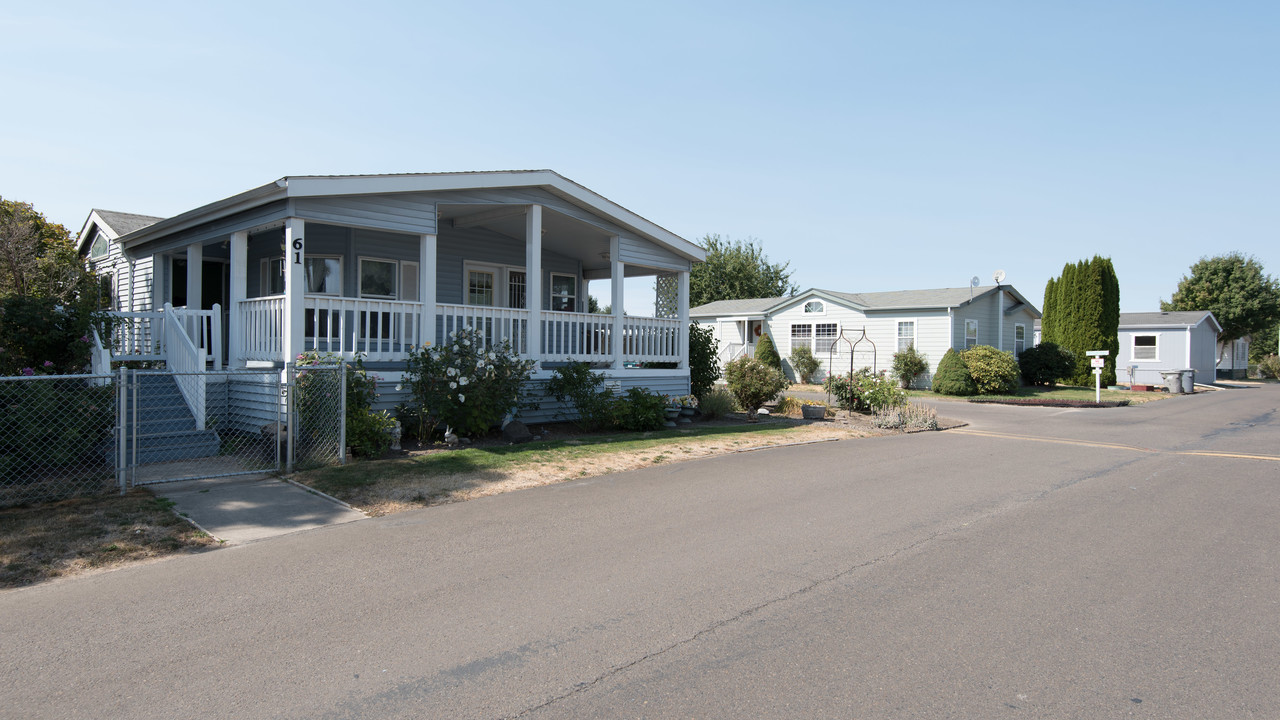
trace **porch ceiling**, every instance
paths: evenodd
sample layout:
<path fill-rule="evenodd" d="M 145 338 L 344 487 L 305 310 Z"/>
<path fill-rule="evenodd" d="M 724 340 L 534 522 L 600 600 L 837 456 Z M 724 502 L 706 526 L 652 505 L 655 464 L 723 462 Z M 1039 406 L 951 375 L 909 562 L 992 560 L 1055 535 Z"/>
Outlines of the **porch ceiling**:
<path fill-rule="evenodd" d="M 542 214 L 542 248 L 582 261 L 584 271 L 608 269 L 608 261 L 601 255 L 609 250 L 611 234 L 602 229 L 544 206 Z M 525 238 L 525 205 L 513 204 L 439 204 L 437 210 L 442 226 L 447 220 L 450 226 L 456 222 L 458 226 L 479 227 L 524 242 Z"/>

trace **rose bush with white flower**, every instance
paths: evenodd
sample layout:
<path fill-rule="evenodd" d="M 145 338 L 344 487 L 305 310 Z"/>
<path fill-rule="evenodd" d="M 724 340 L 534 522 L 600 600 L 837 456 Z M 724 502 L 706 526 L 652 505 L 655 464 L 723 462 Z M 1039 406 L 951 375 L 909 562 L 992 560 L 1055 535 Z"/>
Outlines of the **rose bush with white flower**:
<path fill-rule="evenodd" d="M 523 406 L 536 406 L 520 399 L 521 386 L 532 376 L 534 362 L 520 358 L 506 341 L 487 348 L 485 338 L 478 331 L 468 328 L 450 333 L 444 345 L 414 348 L 410 355 L 405 379 L 416 406 L 409 411 L 416 415 L 414 424 L 426 440 L 437 428 L 451 427 L 457 435 L 470 436 L 482 434 L 502 421 L 505 416 Z"/>

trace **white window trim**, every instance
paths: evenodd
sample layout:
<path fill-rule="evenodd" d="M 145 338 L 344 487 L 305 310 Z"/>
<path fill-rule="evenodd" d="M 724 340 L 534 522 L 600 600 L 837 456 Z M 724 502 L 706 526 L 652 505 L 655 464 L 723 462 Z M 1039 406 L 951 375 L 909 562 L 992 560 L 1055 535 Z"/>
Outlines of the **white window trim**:
<path fill-rule="evenodd" d="M 917 318 L 898 318 L 895 324 L 895 352 L 901 352 L 902 348 L 897 347 L 902 336 L 900 334 L 900 324 L 906 322 L 912 323 L 911 346 L 918 350 L 918 335 L 919 327 Z"/>
<path fill-rule="evenodd" d="M 807 337 L 802 339 L 806 340 L 805 346 L 809 348 L 812 353 L 816 331 L 815 323 L 811 322 L 791 322 L 788 326 L 788 332 L 789 350 L 794 350 L 797 346 L 796 341 L 795 328 L 801 326 L 807 326 L 809 330 Z"/>
<path fill-rule="evenodd" d="M 1018 329 L 1022 329 L 1022 334 L 1023 352 L 1025 352 L 1026 347 L 1026 326 L 1022 323 L 1015 323 L 1014 327 L 1013 344 L 1015 359 L 1019 357 L 1021 353 L 1018 350 Z"/>
<path fill-rule="evenodd" d="M 284 257 L 267 257 L 260 260 L 260 283 L 259 292 L 260 296 L 265 297 L 273 296 L 270 290 L 270 280 L 272 273 L 272 262 L 279 262 L 283 267 Z M 281 275 L 283 276 L 283 269 Z"/>
<path fill-rule="evenodd" d="M 801 314 L 806 317 L 811 316 L 826 316 L 826 305 L 825 301 L 818 299 L 805 300 L 801 307 Z M 810 312 L 807 308 L 809 304 L 815 302 L 820 304 L 822 308 L 820 311 Z"/>
<path fill-rule="evenodd" d="M 357 295 L 362 298 L 389 300 L 397 300 L 399 296 L 400 269 L 398 260 L 388 258 L 371 256 L 359 256 L 357 263 Z M 381 295 L 365 294 L 363 286 L 363 264 L 367 261 L 393 265 L 392 277 L 395 285 L 393 295 Z"/>
<path fill-rule="evenodd" d="M 553 272 L 549 272 L 548 293 L 549 306 L 554 306 L 554 302 L 557 296 L 554 295 L 555 281 L 557 277 L 571 279 L 574 291 L 572 297 L 572 310 L 557 312 L 577 312 L 578 304 L 578 279 L 576 275 L 567 273 Z M 526 283 L 526 292 L 528 287 Z"/>
<path fill-rule="evenodd" d="M 974 346 L 980 345 L 979 338 L 979 322 L 975 319 L 965 319 L 965 331 L 962 339 L 963 345 L 963 349 L 967 349 L 970 347 L 968 343 L 969 334 L 968 331 L 969 326 L 972 325 L 974 329 Z"/>
<path fill-rule="evenodd" d="M 308 292 L 305 294 L 320 295 L 331 297 L 342 297 L 345 273 L 344 262 L 343 256 L 331 254 L 304 255 L 304 261 L 312 259 L 337 259 L 339 268 L 337 282 L 338 287 L 336 292 L 326 292 L 318 293 Z M 304 284 L 305 282 L 305 263 L 304 265 Z"/>
<path fill-rule="evenodd" d="M 817 344 L 819 340 L 818 331 L 818 325 L 835 325 L 835 335 L 828 337 L 824 336 L 822 340 L 834 343 L 840 339 L 841 327 L 839 322 L 826 322 L 818 323 L 814 322 L 813 327 L 812 339 L 813 345 L 812 350 L 815 356 L 821 359 L 825 359 L 825 357 L 830 355 L 830 345 L 825 352 L 818 349 Z"/>
<path fill-rule="evenodd" d="M 1130 358 L 1132 362 L 1139 363 L 1158 363 L 1160 354 L 1161 340 L 1159 332 L 1152 332 L 1148 333 L 1132 333 L 1130 343 Z M 1136 357 L 1136 340 L 1139 336 L 1146 337 L 1154 337 L 1156 342 L 1154 348 L 1156 357 L 1148 359 L 1144 358 L 1140 359 Z"/>
<path fill-rule="evenodd" d="M 529 302 L 528 289 L 528 274 L 524 266 L 504 265 L 469 261 L 465 261 L 462 274 L 462 304 L 469 305 L 469 272 L 483 272 L 494 273 L 494 308 L 515 309 L 509 307 L 509 276 L 511 272 L 526 272 L 526 307 L 521 309 L 527 310 Z"/>

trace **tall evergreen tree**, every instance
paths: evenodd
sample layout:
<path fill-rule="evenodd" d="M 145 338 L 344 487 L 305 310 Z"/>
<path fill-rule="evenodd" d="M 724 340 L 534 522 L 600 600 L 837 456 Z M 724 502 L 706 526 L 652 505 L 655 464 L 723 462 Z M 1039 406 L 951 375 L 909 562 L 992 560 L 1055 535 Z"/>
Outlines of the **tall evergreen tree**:
<path fill-rule="evenodd" d="M 1102 376 L 1103 384 L 1113 384 L 1116 378 L 1115 363 L 1118 349 L 1119 301 L 1119 283 L 1111 259 L 1095 256 L 1089 260 L 1066 264 L 1060 277 L 1049 281 L 1046 287 L 1045 307 L 1042 320 L 1042 342 L 1052 342 L 1069 351 L 1075 358 L 1075 372 L 1065 381 L 1074 385 L 1091 385 L 1092 373 L 1086 352 L 1092 350 L 1109 350 Z"/>

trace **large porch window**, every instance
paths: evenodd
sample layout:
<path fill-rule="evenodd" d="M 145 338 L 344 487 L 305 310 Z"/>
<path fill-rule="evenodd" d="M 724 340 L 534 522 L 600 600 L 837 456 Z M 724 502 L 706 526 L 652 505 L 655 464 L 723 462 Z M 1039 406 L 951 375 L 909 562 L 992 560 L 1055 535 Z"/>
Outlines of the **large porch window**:
<path fill-rule="evenodd" d="M 576 312 L 577 280 L 575 276 L 551 273 L 551 305 L 550 310 L 560 312 Z"/>

